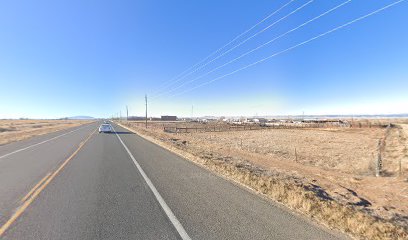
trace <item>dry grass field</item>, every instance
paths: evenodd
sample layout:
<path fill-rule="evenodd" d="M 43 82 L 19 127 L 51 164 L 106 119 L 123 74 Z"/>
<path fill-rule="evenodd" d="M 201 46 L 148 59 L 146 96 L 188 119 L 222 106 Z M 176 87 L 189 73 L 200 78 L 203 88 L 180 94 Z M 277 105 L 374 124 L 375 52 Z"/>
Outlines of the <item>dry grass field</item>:
<path fill-rule="evenodd" d="M 399 215 L 408 216 L 408 155 L 407 151 L 408 141 L 400 136 L 400 129 L 396 128 L 390 130 L 386 140 L 386 146 L 382 154 L 383 164 L 382 174 L 380 178 L 375 177 L 375 163 L 378 153 L 377 147 L 379 139 L 383 138 L 386 130 L 377 128 L 373 129 L 367 128 L 360 129 L 281 129 L 269 130 L 190 134 L 178 135 L 179 141 L 184 141 L 197 153 L 217 153 L 235 159 L 247 161 L 262 168 L 282 172 L 299 177 L 303 177 L 324 189 L 332 197 L 349 204 L 364 204 L 365 209 L 369 210 L 378 215 L 389 219 Z M 406 132 L 408 125 L 403 125 Z M 401 161 L 401 173 L 399 167 Z"/>
<path fill-rule="evenodd" d="M 373 171 L 369 166 L 376 155 L 377 142 L 383 135 L 383 129 L 375 128 L 371 129 L 283 129 L 252 131 L 222 132 L 220 133 L 199 133 L 183 137 L 198 148 L 209 148 L 219 151 L 235 153 L 241 152 L 276 160 L 283 162 L 296 162 L 302 165 L 309 166 L 314 166 L 328 170 L 338 170 L 343 172 L 361 174 L 369 174 Z"/>
<path fill-rule="evenodd" d="M 353 208 L 377 219 L 383 219 L 408 231 L 408 126 L 405 120 L 396 120 L 394 127 L 388 128 L 371 127 L 353 128 L 274 129 L 243 131 L 172 133 L 165 133 L 161 127 L 152 124 L 147 130 L 138 123 L 124 123 L 139 132 L 181 152 L 204 160 L 207 165 L 211 163 L 232 165 L 239 169 L 247 168 L 257 176 L 261 173 L 284 182 L 291 183 L 286 186 L 287 190 L 296 185 L 312 191 L 323 200 L 333 200 L 344 206 Z M 350 228 L 368 228 L 373 222 L 368 221 L 366 227 L 353 217 L 344 224 L 346 231 L 355 231 Z M 302 201 L 282 190 L 282 194 L 274 198 L 288 205 Z M 381 155 L 383 165 L 380 178 L 375 176 L 375 165 L 379 151 L 378 142 L 382 140 Z M 372 238 L 388 236 L 372 233 Z M 389 233 L 390 240 L 396 236 Z M 365 124 L 368 120 L 360 120 Z M 392 120 L 382 120 L 386 123 Z M 310 206 L 305 212 L 310 212 Z M 242 181 L 248 181 L 248 177 Z M 304 208 L 304 205 L 296 208 Z M 326 215 L 334 215 L 333 212 Z M 339 220 L 333 220 L 335 224 Z"/>
<path fill-rule="evenodd" d="M 72 127 L 79 126 L 90 122 L 86 120 L 0 120 L 0 146 L 8 143 L 30 138 L 34 136 L 42 135 L 48 133 L 57 131 Z"/>

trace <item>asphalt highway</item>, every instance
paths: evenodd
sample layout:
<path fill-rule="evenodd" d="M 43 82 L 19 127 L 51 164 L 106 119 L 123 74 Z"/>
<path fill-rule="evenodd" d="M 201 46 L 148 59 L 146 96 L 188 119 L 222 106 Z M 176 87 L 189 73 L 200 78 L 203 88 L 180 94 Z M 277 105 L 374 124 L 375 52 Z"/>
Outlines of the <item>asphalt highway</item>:
<path fill-rule="evenodd" d="M 94 123 L 38 137 L 31 139 L 0 146 L 0 239 L 183 239 L 346 239 L 344 235 L 327 229 L 291 212 L 285 208 L 250 191 L 210 172 L 114 124 L 115 133 L 99 133 L 95 131 L 101 123 Z"/>

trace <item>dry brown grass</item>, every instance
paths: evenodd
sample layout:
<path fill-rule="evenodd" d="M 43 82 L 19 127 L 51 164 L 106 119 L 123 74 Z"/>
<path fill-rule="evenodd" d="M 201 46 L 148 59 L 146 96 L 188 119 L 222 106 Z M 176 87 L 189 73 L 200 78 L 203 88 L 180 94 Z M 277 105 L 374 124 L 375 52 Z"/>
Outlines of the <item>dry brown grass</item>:
<path fill-rule="evenodd" d="M 57 131 L 72 127 L 78 126 L 91 122 L 86 120 L 0 120 L 0 146 L 8 143 L 30 138 L 34 136 L 42 135 L 48 133 Z"/>
<path fill-rule="evenodd" d="M 182 134 L 171 134 L 162 132 L 159 128 L 146 129 L 133 125 L 129 125 L 135 130 L 149 139 L 179 154 L 231 179 L 250 187 L 287 206 L 305 214 L 332 228 L 340 229 L 360 239 L 406 239 L 408 235 L 408 184 L 405 178 L 400 176 L 396 168 L 398 162 L 402 159 L 404 176 L 406 176 L 408 163 L 406 147 L 408 143 L 405 134 L 408 126 L 402 124 L 400 128 L 391 129 L 386 139 L 386 145 L 384 155 L 384 176 L 379 178 L 374 177 L 373 162 L 376 156 L 378 139 L 384 137 L 385 129 L 374 128 L 350 129 L 278 129 L 254 131 Z M 297 162 L 294 151 L 297 147 Z"/>
<path fill-rule="evenodd" d="M 323 169 L 334 169 L 350 173 L 369 173 L 368 167 L 376 150 L 378 139 L 382 137 L 383 130 L 378 128 L 366 129 L 283 129 L 252 131 L 229 132 L 215 133 L 200 133 L 192 135 L 182 136 L 200 148 L 206 148 L 210 145 L 218 151 L 239 151 L 256 154 L 276 160 L 297 162 L 303 165 L 317 166 Z"/>

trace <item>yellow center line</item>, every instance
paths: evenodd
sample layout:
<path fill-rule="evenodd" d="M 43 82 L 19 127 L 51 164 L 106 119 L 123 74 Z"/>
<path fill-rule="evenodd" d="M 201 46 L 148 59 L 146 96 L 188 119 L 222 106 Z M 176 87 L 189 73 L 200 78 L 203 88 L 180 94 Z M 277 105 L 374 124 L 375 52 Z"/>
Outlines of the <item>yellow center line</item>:
<path fill-rule="evenodd" d="M 26 201 L 39 186 L 51 175 L 51 172 L 49 173 L 36 184 L 26 195 L 22 198 L 20 202 L 22 203 Z"/>
<path fill-rule="evenodd" d="M 3 226 L 1 226 L 0 231 L 0 237 L 4 234 L 9 227 L 17 220 L 37 197 L 46 187 L 58 174 L 68 163 L 81 149 L 85 144 L 92 136 L 96 131 L 95 129 L 83 142 L 82 141 L 79 145 L 79 146 L 76 151 L 71 154 L 51 175 L 47 178 L 48 175 L 41 180 L 33 189 L 33 193 L 30 194 L 31 190 L 26 196 L 30 196 L 17 210 Z M 42 180 L 44 183 L 41 185 Z M 26 198 L 25 196 L 23 199 Z"/>

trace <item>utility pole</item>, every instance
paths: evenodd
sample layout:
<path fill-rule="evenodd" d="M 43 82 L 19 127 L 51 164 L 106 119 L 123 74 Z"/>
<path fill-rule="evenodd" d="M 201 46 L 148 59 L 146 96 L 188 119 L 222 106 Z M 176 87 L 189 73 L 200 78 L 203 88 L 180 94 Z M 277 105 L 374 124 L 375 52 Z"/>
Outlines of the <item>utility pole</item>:
<path fill-rule="evenodd" d="M 145 127 L 147 130 L 147 95 L 145 95 Z"/>
<path fill-rule="evenodd" d="M 128 106 L 126 104 L 126 121 L 128 121 Z"/>
<path fill-rule="evenodd" d="M 193 121 L 193 118 L 194 108 L 192 104 L 191 114 L 191 118 Z"/>
<path fill-rule="evenodd" d="M 122 118 L 121 114 L 121 111 L 120 109 L 120 113 L 119 117 L 120 116 L 119 118 L 120 122 Z"/>

